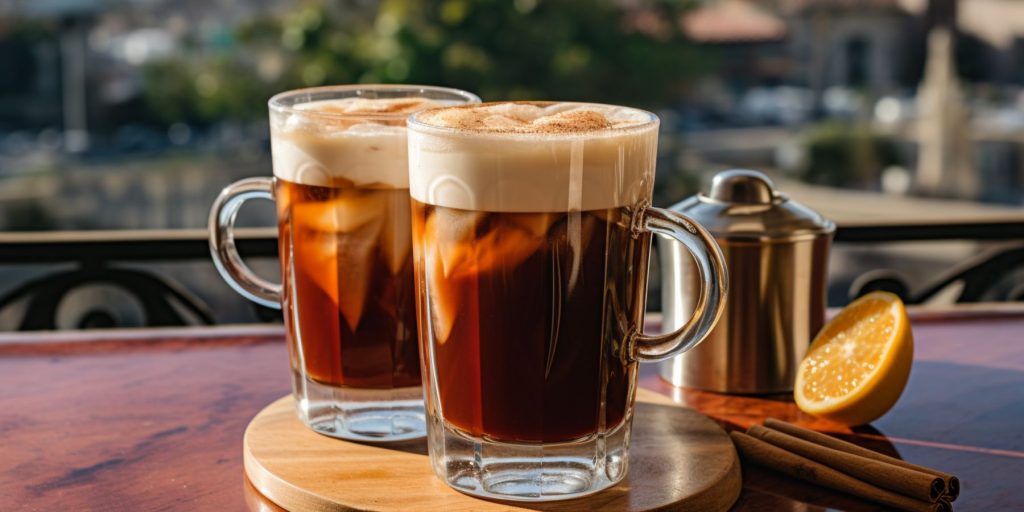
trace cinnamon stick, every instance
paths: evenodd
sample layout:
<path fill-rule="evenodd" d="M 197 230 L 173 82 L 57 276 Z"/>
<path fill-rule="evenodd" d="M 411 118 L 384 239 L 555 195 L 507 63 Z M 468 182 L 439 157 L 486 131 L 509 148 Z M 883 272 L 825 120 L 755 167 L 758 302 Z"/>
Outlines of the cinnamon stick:
<path fill-rule="evenodd" d="M 956 476 L 930 468 L 913 464 L 897 458 L 891 457 L 857 445 L 840 440 L 824 434 L 775 419 L 770 418 L 765 421 L 766 427 L 830 448 L 910 469 L 936 476 L 944 480 L 945 486 L 944 496 L 951 502 L 956 500 L 960 492 L 960 482 Z"/>
<path fill-rule="evenodd" d="M 752 425 L 746 433 L 778 447 L 807 458 L 866 482 L 922 501 L 935 502 L 944 492 L 944 481 L 937 476 L 823 446 L 785 433 L 758 425 Z"/>
<path fill-rule="evenodd" d="M 737 431 L 732 431 L 730 435 L 741 457 L 746 461 L 810 483 L 853 495 L 892 508 L 910 512 L 951 512 L 952 508 L 944 499 L 933 502 L 918 500 L 870 484 L 814 461 Z"/>

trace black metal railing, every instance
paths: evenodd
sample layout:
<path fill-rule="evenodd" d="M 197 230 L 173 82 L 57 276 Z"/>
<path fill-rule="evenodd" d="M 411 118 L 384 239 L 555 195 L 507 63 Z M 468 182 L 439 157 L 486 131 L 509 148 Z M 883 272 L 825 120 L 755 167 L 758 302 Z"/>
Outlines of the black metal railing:
<path fill-rule="evenodd" d="M 845 222 L 838 226 L 834 240 L 838 243 L 874 243 L 916 241 L 938 241 L 961 240 L 984 241 L 1024 241 L 1024 214 L 1015 218 L 993 218 L 978 220 L 954 222 L 950 221 L 939 221 L 928 223 L 859 223 Z"/>
<path fill-rule="evenodd" d="M 237 308 L 248 308 L 250 321 L 273 321 L 281 318 L 277 312 L 246 303 L 242 298 L 233 294 L 213 272 L 206 230 L 0 233 L 0 266 L 6 269 L 6 288 L 0 295 L 0 318 L 9 317 L 6 329 L 29 330 L 123 326 L 125 322 L 119 321 L 118 307 L 107 300 L 135 302 L 130 308 L 139 325 L 156 326 L 205 325 L 223 322 L 218 316 L 224 305 L 210 302 L 233 301 Z M 1024 301 L 1024 215 L 1012 218 L 992 218 L 974 221 L 903 224 L 874 224 L 841 223 L 834 238 L 837 247 L 884 243 L 965 240 L 985 243 L 976 255 L 913 287 L 897 273 L 872 269 L 853 280 L 846 295 L 849 299 L 879 288 L 897 293 L 910 304 L 924 303 L 952 287 L 957 287 L 955 302 L 1002 301 Z M 241 254 L 248 259 L 276 260 L 277 254 L 276 230 L 272 228 L 239 229 L 236 236 Z M 187 262 L 203 268 L 203 277 L 190 286 L 215 289 L 216 301 L 201 298 L 204 294 L 181 283 L 182 279 L 156 269 L 162 264 Z M 119 294 L 100 293 L 75 298 L 75 291 L 87 286 L 117 288 Z M 43 271 L 23 275 L 19 269 L 45 267 Z"/>
<path fill-rule="evenodd" d="M 154 261 L 210 259 L 210 253 L 207 229 L 185 230 L 130 230 L 108 231 L 69 231 L 13 233 L 0 233 L 0 264 L 17 264 L 43 262 L 58 262 L 103 263 L 121 261 Z M 277 231 L 272 228 L 240 228 L 235 231 L 235 238 L 241 253 L 259 257 L 277 257 Z"/>
<path fill-rule="evenodd" d="M 1024 274 L 1015 277 L 1015 272 L 1024 272 L 1024 216 L 1006 218 L 990 218 L 960 222 L 942 221 L 909 224 L 901 223 L 872 224 L 844 223 L 838 226 L 834 241 L 838 244 L 880 244 L 898 242 L 919 242 L 962 241 L 989 242 L 977 254 L 934 276 L 922 285 L 912 288 L 901 275 L 887 270 L 869 270 L 853 281 L 848 294 L 851 299 L 875 290 L 892 291 L 911 304 L 926 303 L 947 289 L 959 285 L 955 298 L 956 303 L 970 303 L 986 301 L 1024 301 Z"/>
<path fill-rule="evenodd" d="M 221 305 L 210 302 L 241 301 L 250 313 L 243 321 L 271 321 L 279 319 L 279 313 L 247 302 L 236 296 L 212 273 L 190 287 L 182 285 L 183 278 L 195 273 L 195 269 L 186 269 L 177 273 L 156 271 L 153 264 L 190 262 L 212 269 L 207 230 L 142 230 L 137 231 L 98 231 L 11 233 L 0 234 L 0 264 L 8 268 L 4 280 L 18 283 L 0 294 L 0 317 L 8 310 L 18 317 L 3 327 L 18 330 L 50 330 L 62 328 L 102 328 L 128 326 L 179 326 L 216 324 Z M 240 253 L 249 258 L 276 259 L 278 249 L 275 229 L 236 229 L 236 240 Z M 22 277 L 16 268 L 45 266 L 46 270 Z M 196 286 L 220 296 L 216 301 L 204 300 Z M 75 291 L 91 287 L 93 293 L 75 295 Z"/>

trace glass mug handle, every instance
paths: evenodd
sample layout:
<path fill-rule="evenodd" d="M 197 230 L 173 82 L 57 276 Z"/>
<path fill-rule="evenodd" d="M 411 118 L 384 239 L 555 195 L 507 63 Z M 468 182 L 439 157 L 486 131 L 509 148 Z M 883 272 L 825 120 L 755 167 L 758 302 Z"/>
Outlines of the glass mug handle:
<path fill-rule="evenodd" d="M 641 330 L 634 331 L 628 341 L 629 352 L 638 361 L 651 362 L 663 360 L 689 350 L 705 339 L 723 312 L 728 285 L 727 269 L 722 251 L 712 236 L 704 229 L 683 214 L 655 207 L 646 207 L 641 212 L 640 225 L 643 230 L 669 237 L 684 245 L 695 259 L 701 282 L 700 290 L 692 317 L 684 325 L 672 332 L 656 335 L 644 335 Z"/>
<path fill-rule="evenodd" d="M 281 308 L 282 285 L 270 282 L 256 275 L 242 260 L 237 250 L 234 235 L 234 226 L 238 212 L 243 203 L 250 199 L 259 198 L 273 200 L 273 178 L 255 177 L 240 180 L 227 186 L 214 201 L 209 218 L 210 248 L 214 263 L 220 274 L 231 287 L 245 297 L 261 305 L 277 309 Z"/>

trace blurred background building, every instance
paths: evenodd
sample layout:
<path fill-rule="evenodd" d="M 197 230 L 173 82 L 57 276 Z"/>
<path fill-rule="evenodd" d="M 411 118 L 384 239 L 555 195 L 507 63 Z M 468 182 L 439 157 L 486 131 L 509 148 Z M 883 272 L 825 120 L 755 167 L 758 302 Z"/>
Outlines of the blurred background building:
<path fill-rule="evenodd" d="M 624 103 L 654 110 L 664 119 L 655 203 L 667 206 L 701 189 L 715 171 L 739 165 L 771 172 L 782 189 L 843 224 L 972 220 L 1019 214 L 1024 195 L 1024 3 L 1017 0 L 513 0 L 321 0 L 0 0 L 0 231 L 203 228 L 212 199 L 223 186 L 243 176 L 270 175 L 266 100 L 275 92 L 297 87 L 356 82 L 403 82 L 447 85 L 474 91 L 485 99 L 569 99 Z M 892 269 L 910 288 L 919 288 L 949 268 L 991 250 L 992 242 L 942 242 L 839 248 L 833 261 L 831 303 L 844 303 L 851 283 L 869 270 Z M 213 276 L 192 270 L 178 272 L 210 304 L 229 300 L 230 291 Z M 245 211 L 250 226 L 273 225 L 272 207 Z M 243 307 L 227 307 L 223 321 L 246 320 Z"/>

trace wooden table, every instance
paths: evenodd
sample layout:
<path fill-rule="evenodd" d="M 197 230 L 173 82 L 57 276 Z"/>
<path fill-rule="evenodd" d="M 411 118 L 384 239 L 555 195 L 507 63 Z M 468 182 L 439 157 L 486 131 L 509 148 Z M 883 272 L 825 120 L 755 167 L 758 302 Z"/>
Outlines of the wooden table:
<path fill-rule="evenodd" d="M 228 327 L 190 330 L 150 330 L 64 334 L 0 334 L 0 508 L 7 510 L 245 510 L 249 507 L 275 510 L 247 487 L 242 473 L 241 437 L 248 420 L 265 405 L 290 391 L 286 355 L 279 327 Z M 947 315 L 913 314 L 916 350 L 911 380 L 897 407 L 870 427 L 851 430 L 801 414 L 786 397 L 735 397 L 673 388 L 659 379 L 652 365 L 642 371 L 642 385 L 702 411 L 728 428 L 743 428 L 770 415 L 836 434 L 860 444 L 960 475 L 964 492 L 955 505 L 959 510 L 1024 510 L 1024 314 L 987 311 Z M 807 511 L 829 508 L 855 511 L 880 510 L 869 503 L 780 477 L 752 467 L 744 467 L 744 490 L 734 510 Z"/>

